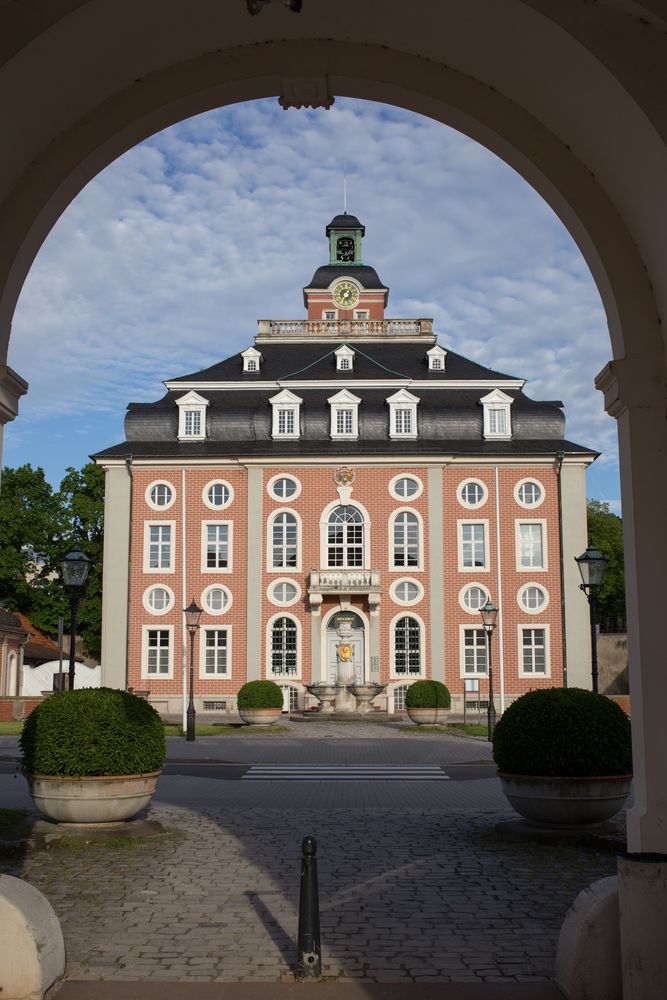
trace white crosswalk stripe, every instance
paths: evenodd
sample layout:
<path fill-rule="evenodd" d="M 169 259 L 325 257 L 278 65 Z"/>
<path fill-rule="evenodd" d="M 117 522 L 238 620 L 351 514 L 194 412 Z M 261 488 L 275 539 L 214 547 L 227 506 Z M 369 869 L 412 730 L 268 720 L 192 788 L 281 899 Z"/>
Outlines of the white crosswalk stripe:
<path fill-rule="evenodd" d="M 255 764 L 243 775 L 241 780 L 280 780 L 303 781 L 403 781 L 450 780 L 439 765 L 395 765 L 365 764 Z"/>

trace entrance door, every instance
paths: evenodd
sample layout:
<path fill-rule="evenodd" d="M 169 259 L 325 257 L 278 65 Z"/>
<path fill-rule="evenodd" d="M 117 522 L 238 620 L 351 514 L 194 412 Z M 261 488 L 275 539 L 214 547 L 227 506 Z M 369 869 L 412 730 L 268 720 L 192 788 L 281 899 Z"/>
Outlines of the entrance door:
<path fill-rule="evenodd" d="M 339 676 L 339 647 L 341 643 L 349 649 L 349 654 L 343 663 L 346 668 L 343 673 L 358 683 L 363 683 L 366 675 L 364 657 L 365 653 L 364 632 L 363 620 L 356 613 L 349 611 L 341 611 L 332 616 L 327 625 L 327 664 L 326 681 L 335 684 Z M 338 634 L 338 630 L 341 624 L 351 627 L 342 641 Z"/>

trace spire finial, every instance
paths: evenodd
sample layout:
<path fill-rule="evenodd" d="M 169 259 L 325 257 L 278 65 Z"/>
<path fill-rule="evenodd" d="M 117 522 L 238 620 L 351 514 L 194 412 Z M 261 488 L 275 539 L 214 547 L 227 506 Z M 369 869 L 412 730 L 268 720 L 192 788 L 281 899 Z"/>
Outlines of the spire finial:
<path fill-rule="evenodd" d="M 343 187 L 344 209 L 344 214 L 347 214 L 347 195 L 346 172 L 346 164 L 344 160 Z"/>

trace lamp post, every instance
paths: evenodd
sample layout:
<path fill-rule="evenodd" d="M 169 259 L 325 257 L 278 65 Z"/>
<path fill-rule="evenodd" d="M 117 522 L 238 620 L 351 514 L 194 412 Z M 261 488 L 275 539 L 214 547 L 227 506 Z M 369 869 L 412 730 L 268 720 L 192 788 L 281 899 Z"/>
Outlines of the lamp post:
<path fill-rule="evenodd" d="M 580 557 L 575 557 L 581 576 L 582 582 L 579 587 L 586 595 L 589 605 L 591 640 L 591 664 L 592 686 L 593 692 L 598 693 L 597 631 L 597 597 L 602 584 L 608 560 L 601 552 L 589 544 L 585 552 Z"/>
<path fill-rule="evenodd" d="M 76 543 L 74 548 L 66 555 L 61 563 L 61 570 L 64 584 L 69 596 L 71 616 L 68 689 L 73 691 L 75 679 L 75 646 L 77 627 L 77 609 L 84 592 L 91 568 L 91 562 Z"/>
<path fill-rule="evenodd" d="M 202 613 L 202 609 L 197 605 L 193 598 L 190 605 L 184 609 L 186 621 L 186 626 L 190 635 L 190 659 L 189 682 L 189 701 L 187 711 L 186 741 L 195 741 L 195 725 L 196 713 L 194 705 L 193 687 L 194 673 L 193 675 L 194 663 L 194 648 L 195 636 L 199 626 L 200 617 Z"/>
<path fill-rule="evenodd" d="M 488 672 L 489 680 L 489 699 L 487 716 L 488 722 L 488 729 L 487 740 L 492 742 L 496 719 L 496 712 L 494 702 L 492 664 L 492 633 L 496 626 L 498 610 L 488 599 L 486 603 L 480 610 L 483 627 L 486 633 L 487 643 Z"/>

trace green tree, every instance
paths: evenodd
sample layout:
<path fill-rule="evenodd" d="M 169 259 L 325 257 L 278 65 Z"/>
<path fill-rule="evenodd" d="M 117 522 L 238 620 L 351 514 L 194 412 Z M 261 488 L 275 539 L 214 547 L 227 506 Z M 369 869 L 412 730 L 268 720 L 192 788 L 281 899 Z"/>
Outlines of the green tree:
<path fill-rule="evenodd" d="M 78 632 L 83 640 L 84 649 L 92 656 L 99 657 L 101 646 L 103 538 L 104 528 L 104 492 L 105 478 L 104 471 L 94 463 L 88 463 L 79 470 L 68 468 L 60 486 L 60 496 L 67 527 L 67 550 L 75 541 L 80 544 L 83 552 L 91 559 L 92 565 L 85 596 L 78 613 Z"/>
<path fill-rule="evenodd" d="M 596 500 L 588 500 L 587 505 L 588 537 L 589 543 L 598 548 L 608 560 L 605 576 L 598 600 L 598 615 L 601 625 L 614 628 L 625 622 L 624 555 L 622 525 L 621 519 L 610 511 L 608 503 Z"/>

